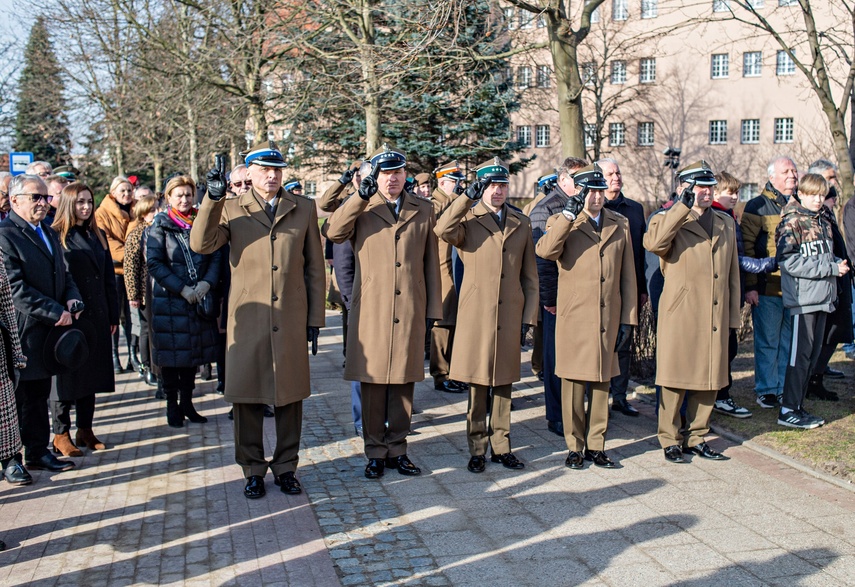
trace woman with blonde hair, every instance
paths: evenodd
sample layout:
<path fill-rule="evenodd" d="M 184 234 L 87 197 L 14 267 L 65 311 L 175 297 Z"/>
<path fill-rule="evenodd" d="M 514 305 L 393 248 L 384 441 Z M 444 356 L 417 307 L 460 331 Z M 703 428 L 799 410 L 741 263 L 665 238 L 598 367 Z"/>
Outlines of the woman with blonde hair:
<path fill-rule="evenodd" d="M 160 367 L 163 391 L 167 401 L 167 424 L 172 427 L 182 427 L 185 417 L 192 422 L 203 423 L 208 420 L 197 413 L 192 403 L 196 370 L 199 365 L 216 361 L 218 332 L 216 319 L 218 305 L 210 299 L 212 287 L 219 282 L 221 255 L 219 251 L 206 255 L 197 253 L 190 248 L 189 234 L 196 214 L 193 204 L 196 194 L 195 182 L 188 176 L 175 176 L 167 182 L 164 191 L 168 205 L 167 212 L 155 215 L 146 243 L 146 260 L 149 274 L 153 280 L 150 324 L 154 349 L 153 361 Z"/>
<path fill-rule="evenodd" d="M 89 354 L 85 362 L 74 372 L 58 375 L 51 397 L 51 409 L 54 437 L 53 450 L 66 456 L 83 456 L 78 446 L 84 445 L 91 450 L 103 450 L 107 446 L 94 435 L 93 426 L 96 393 L 109 393 L 115 391 L 115 382 L 111 362 L 111 334 L 116 331 L 119 320 L 116 280 L 106 237 L 94 217 L 94 204 L 92 190 L 82 182 L 73 182 L 63 189 L 52 227 L 57 233 L 68 268 L 78 287 L 85 309 L 74 324 L 92 334 L 87 339 Z M 70 412 L 73 405 L 76 409 L 77 429 L 73 443 L 70 436 Z"/>
<path fill-rule="evenodd" d="M 134 201 L 132 184 L 125 176 L 117 176 L 112 181 L 109 192 L 95 212 L 96 219 L 106 236 L 113 264 L 118 302 L 120 323 L 124 331 L 128 347 L 129 361 L 126 370 L 139 370 L 139 362 L 136 355 L 135 344 L 131 330 L 130 311 L 123 276 L 123 265 L 126 237 L 130 220 L 130 214 Z M 118 330 L 113 335 L 113 367 L 116 374 L 122 373 L 123 369 L 119 354 L 119 335 Z"/>

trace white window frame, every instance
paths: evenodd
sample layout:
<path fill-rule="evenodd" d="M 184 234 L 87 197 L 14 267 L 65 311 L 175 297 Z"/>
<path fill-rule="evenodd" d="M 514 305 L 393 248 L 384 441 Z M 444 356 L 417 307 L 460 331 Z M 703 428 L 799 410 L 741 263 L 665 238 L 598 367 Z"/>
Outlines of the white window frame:
<path fill-rule="evenodd" d="M 517 67 L 517 82 L 518 88 L 523 89 L 527 89 L 532 87 L 533 75 L 531 66 L 525 65 Z"/>
<path fill-rule="evenodd" d="M 755 183 L 743 183 L 738 192 L 739 197 L 739 201 L 746 202 L 753 198 L 761 193 L 759 184 Z"/>
<path fill-rule="evenodd" d="M 515 15 L 516 10 L 515 7 L 505 7 L 503 10 L 504 19 L 508 30 L 514 30 L 517 28 L 516 13 Z"/>
<path fill-rule="evenodd" d="M 741 144 L 760 144 L 760 119 L 744 119 L 741 121 L 740 136 Z"/>
<path fill-rule="evenodd" d="M 641 0 L 641 19 L 647 19 L 656 18 L 658 15 L 658 0 Z"/>
<path fill-rule="evenodd" d="M 536 68 L 536 87 L 541 88 L 551 88 L 551 76 L 552 72 L 550 67 L 547 65 L 537 65 Z"/>
<path fill-rule="evenodd" d="M 535 148 L 546 148 L 550 147 L 550 142 L 551 128 L 549 124 L 545 125 L 535 125 Z"/>
<path fill-rule="evenodd" d="M 520 9 L 518 12 L 518 19 L 519 23 L 518 27 L 520 30 L 524 30 L 533 29 L 535 25 L 534 22 L 536 17 L 537 16 L 525 9 Z"/>
<path fill-rule="evenodd" d="M 728 52 L 723 54 L 711 54 L 711 79 L 727 79 L 729 76 L 729 56 Z"/>
<path fill-rule="evenodd" d="M 785 50 L 778 50 L 776 54 L 776 76 L 783 76 L 794 75 L 796 72 L 795 62 Z"/>
<path fill-rule="evenodd" d="M 531 125 L 518 125 L 516 129 L 517 141 L 520 145 L 526 148 L 530 148 L 532 143 L 531 140 Z"/>
<path fill-rule="evenodd" d="M 638 127 L 638 147 L 652 147 L 655 143 L 655 127 L 654 122 L 648 121 L 639 122 Z"/>
<path fill-rule="evenodd" d="M 709 120 L 709 145 L 722 145 L 727 144 L 727 120 Z"/>
<path fill-rule="evenodd" d="M 727 12 L 731 12 L 730 1 L 728 0 L 713 0 L 713 4 L 712 8 L 714 13 Z"/>
<path fill-rule="evenodd" d="M 639 62 L 639 79 L 640 83 L 654 83 L 656 80 L 656 58 L 641 58 Z"/>
<path fill-rule="evenodd" d="M 626 127 L 625 123 L 609 123 L 609 146 L 616 147 L 625 146 L 626 142 Z"/>
<path fill-rule="evenodd" d="M 619 85 L 627 83 L 627 70 L 626 61 L 622 60 L 613 60 L 611 63 L 610 84 Z"/>
<path fill-rule="evenodd" d="M 760 77 L 762 74 L 762 51 L 748 51 L 743 53 L 743 77 Z"/>
<path fill-rule="evenodd" d="M 596 124 L 586 123 L 584 125 L 585 147 L 588 148 L 593 148 L 595 143 L 597 129 Z"/>
<path fill-rule="evenodd" d="M 774 125 L 774 138 L 773 142 L 776 144 L 794 143 L 794 118 L 790 117 L 786 117 L 784 118 L 775 118 Z"/>
<path fill-rule="evenodd" d="M 628 5 L 628 0 L 613 0 L 612 5 L 612 21 L 624 21 L 628 19 L 629 12 Z"/>

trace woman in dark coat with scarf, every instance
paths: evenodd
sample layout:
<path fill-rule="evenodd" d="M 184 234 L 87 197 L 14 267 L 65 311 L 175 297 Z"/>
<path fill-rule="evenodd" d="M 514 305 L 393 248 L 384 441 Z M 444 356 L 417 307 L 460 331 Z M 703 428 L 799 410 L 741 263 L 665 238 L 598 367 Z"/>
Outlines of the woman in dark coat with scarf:
<path fill-rule="evenodd" d="M 93 426 L 96 394 L 116 391 L 111 354 L 113 334 L 118 327 L 119 315 L 115 273 L 106 237 L 98 226 L 93 212 L 95 208 L 91 189 L 80 182 L 73 182 L 63 189 L 52 228 L 57 232 L 68 269 L 78 286 L 85 309 L 75 324 L 86 325 L 89 354 L 85 362 L 74 372 L 58 375 L 51 397 L 51 409 L 54 435 L 53 446 L 55 452 L 68 456 L 82 456 L 79 446 L 84 445 L 91 450 L 103 450 L 107 446 L 94 435 Z M 74 444 L 70 437 L 70 410 L 73 405 L 76 409 L 77 430 Z"/>
<path fill-rule="evenodd" d="M 161 367 L 162 386 L 167 400 L 167 423 L 172 427 L 182 427 L 185 416 L 190 422 L 204 423 L 208 420 L 197 413 L 192 403 L 196 369 L 199 365 L 215 362 L 217 358 L 217 304 L 208 305 L 213 309 L 213 317 L 203 317 L 199 306 L 219 280 L 221 257 L 219 251 L 209 255 L 198 254 L 190 249 L 189 236 L 195 214 L 193 207 L 196 190 L 194 181 L 189 176 L 178 176 L 169 180 L 164 190 L 168 205 L 168 212 L 155 215 L 147 241 L 147 268 L 154 283 L 152 287 L 151 328 L 154 345 L 154 362 Z"/>

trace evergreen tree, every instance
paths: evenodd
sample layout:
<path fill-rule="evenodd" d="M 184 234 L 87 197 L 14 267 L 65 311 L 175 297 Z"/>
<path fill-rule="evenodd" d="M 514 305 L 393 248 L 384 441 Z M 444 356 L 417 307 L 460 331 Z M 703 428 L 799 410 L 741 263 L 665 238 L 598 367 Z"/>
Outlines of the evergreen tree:
<path fill-rule="evenodd" d="M 39 16 L 32 27 L 24 55 L 24 66 L 18 82 L 18 93 L 17 112 L 15 124 L 15 150 L 33 152 L 36 160 L 45 160 L 57 165 L 68 162 L 70 158 L 71 140 L 67 124 L 66 107 L 63 92 L 62 74 L 48 32 L 44 17 Z"/>

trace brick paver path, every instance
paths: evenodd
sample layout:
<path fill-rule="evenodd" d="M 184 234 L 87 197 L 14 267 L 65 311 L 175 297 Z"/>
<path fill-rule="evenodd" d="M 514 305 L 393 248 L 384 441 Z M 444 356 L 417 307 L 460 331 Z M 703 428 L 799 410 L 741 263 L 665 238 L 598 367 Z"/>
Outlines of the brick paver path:
<path fill-rule="evenodd" d="M 824 482 L 750 450 L 714 440 L 733 460 L 676 465 L 665 462 L 656 442 L 652 407 L 640 404 L 641 418 L 613 415 L 606 447 L 621 469 L 570 471 L 563 466 L 567 447 L 545 428 L 541 385 L 531 376 L 516 386 L 512 432 L 514 451 L 528 466 L 516 473 L 491 463 L 481 476 L 466 472 L 465 396 L 435 392 L 428 381 L 418 385 L 410 455 L 425 473 L 412 479 L 390 472 L 379 482 L 364 480 L 361 442 L 353 437 L 348 384 L 342 381 L 339 318 L 330 313 L 318 356 L 312 359 L 314 392 L 304 406 L 303 448 L 298 474 L 307 492 L 295 497 L 282 495 L 267 476 L 268 497 L 253 502 L 243 498 L 240 470 L 233 462 L 233 437 L 226 404 L 213 391 L 213 384 L 198 382 L 198 407 L 211 421 L 177 430 L 166 427 L 163 403 L 152 399 L 154 392 L 130 375 L 121 375 L 118 393 L 98 398 L 96 433 L 112 447 L 77 459 L 78 470 L 61 474 L 33 471 L 35 484 L 18 489 L 0 482 L 0 536 L 10 549 L 0 555 L 0 585 L 319 585 L 555 585 L 691 585 L 851 585 L 855 576 L 855 493 Z"/>

